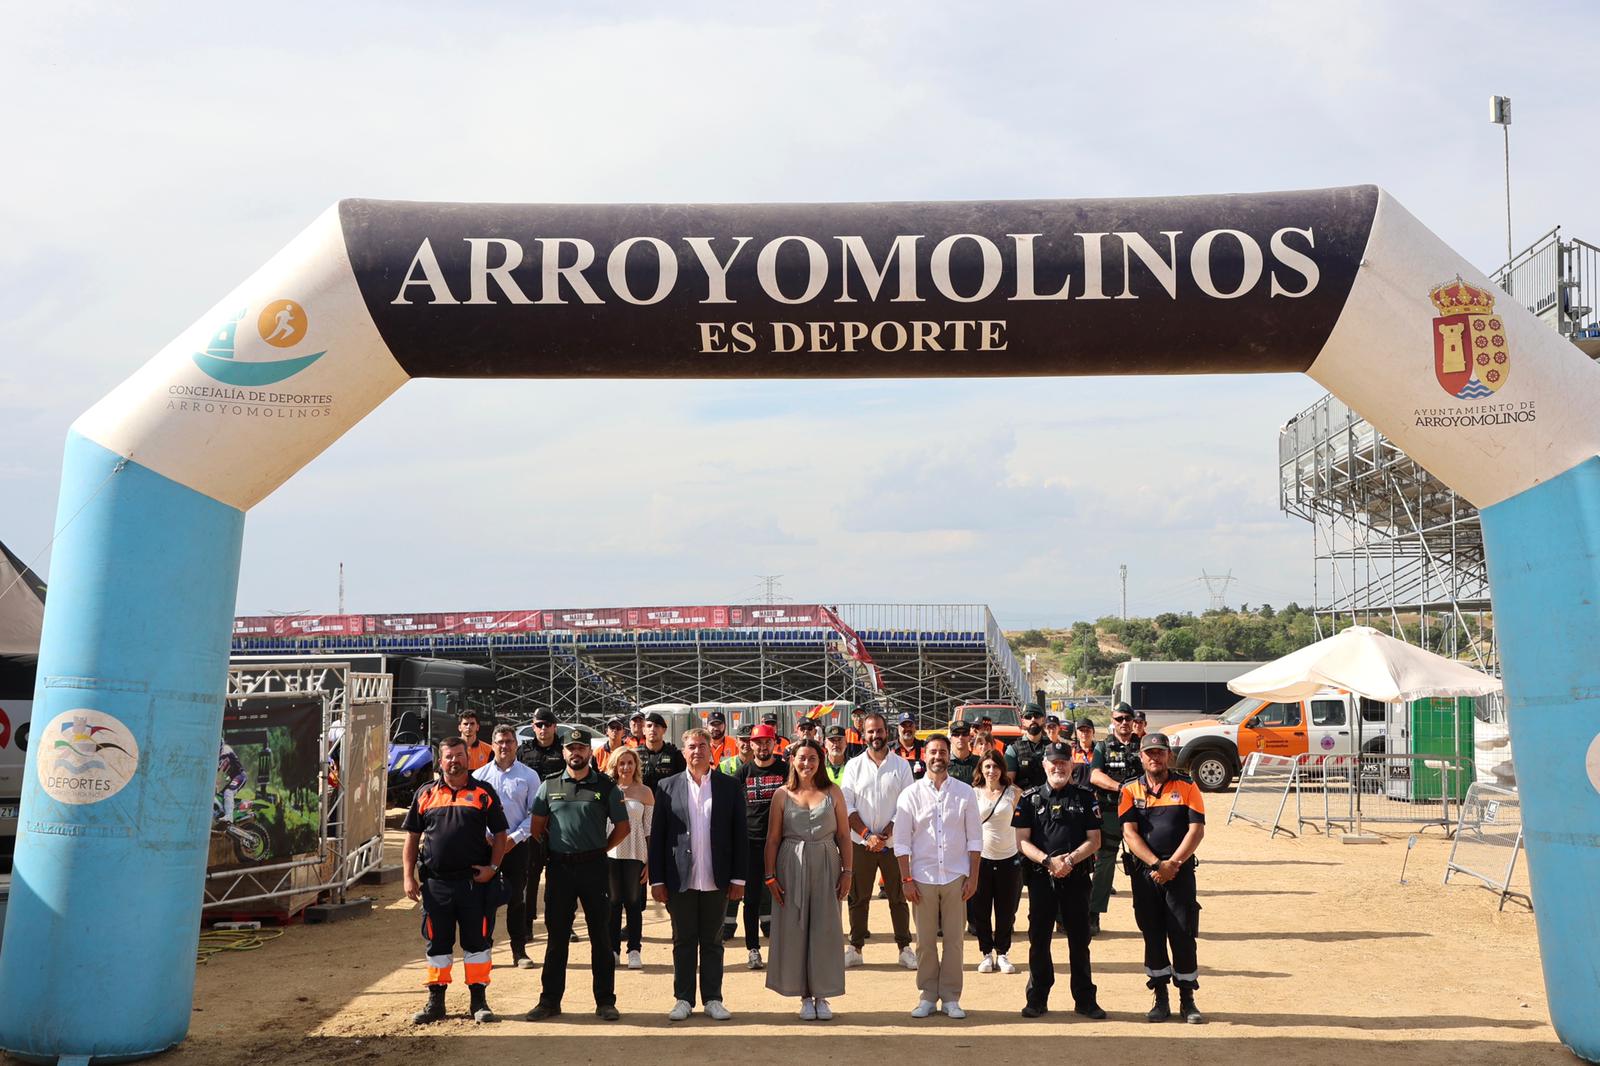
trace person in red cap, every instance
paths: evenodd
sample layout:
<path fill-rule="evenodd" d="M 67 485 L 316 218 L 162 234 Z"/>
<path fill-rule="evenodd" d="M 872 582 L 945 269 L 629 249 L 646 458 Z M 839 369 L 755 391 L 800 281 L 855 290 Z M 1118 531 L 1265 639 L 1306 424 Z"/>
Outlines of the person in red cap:
<path fill-rule="evenodd" d="M 787 761 L 775 754 L 777 732 L 774 726 L 764 723 L 754 727 L 751 734 L 752 757 L 741 766 L 734 776 L 743 790 L 748 826 L 749 869 L 763 870 L 770 808 L 773 798 L 786 782 L 789 771 Z M 760 970 L 764 965 L 760 949 L 760 919 L 769 894 L 760 878 L 752 878 L 743 898 L 744 916 L 743 922 L 749 969 Z"/>

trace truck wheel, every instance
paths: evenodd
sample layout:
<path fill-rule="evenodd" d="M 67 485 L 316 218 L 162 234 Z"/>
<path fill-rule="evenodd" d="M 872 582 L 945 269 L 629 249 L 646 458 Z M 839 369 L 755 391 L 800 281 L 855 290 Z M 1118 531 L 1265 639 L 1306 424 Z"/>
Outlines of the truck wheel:
<path fill-rule="evenodd" d="M 1227 788 L 1233 778 L 1233 771 L 1231 765 L 1225 757 L 1216 752 L 1207 752 L 1198 755 L 1190 765 L 1190 774 L 1203 792 L 1220 792 Z"/>

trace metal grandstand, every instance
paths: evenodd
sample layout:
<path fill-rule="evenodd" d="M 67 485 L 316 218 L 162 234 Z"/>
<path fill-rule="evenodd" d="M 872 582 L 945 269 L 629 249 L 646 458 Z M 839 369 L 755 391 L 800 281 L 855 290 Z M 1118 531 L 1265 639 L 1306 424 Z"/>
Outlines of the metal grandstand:
<path fill-rule="evenodd" d="M 1498 655 L 1490 619 L 1490 588 L 1478 512 L 1336 398 L 1326 396 L 1288 421 L 1279 434 L 1280 504 L 1284 512 L 1313 523 L 1313 596 L 1319 636 L 1330 634 L 1336 619 L 1367 623 L 1386 616 L 1397 632 L 1402 625 L 1424 645 L 1448 655 L 1470 654 L 1482 668 L 1498 672 Z M 1495 272 L 1492 281 L 1592 357 L 1600 356 L 1600 249 L 1583 241 L 1563 239 L 1558 226 Z"/>
<path fill-rule="evenodd" d="M 280 617 L 236 620 L 235 654 L 375 653 L 436 656 L 491 666 L 497 673 L 496 718 L 524 722 L 539 708 L 551 708 L 562 720 L 591 721 L 653 703 L 749 702 L 785 699 L 847 699 L 888 711 L 915 713 L 923 724 L 942 724 L 959 703 L 1026 701 L 1026 676 L 988 607 L 976 604 L 843 604 L 812 607 L 627 608 L 589 611 L 535 611 L 440 615 Z M 496 631 L 467 631 L 474 623 Z M 782 624 L 760 624 L 780 614 Z"/>

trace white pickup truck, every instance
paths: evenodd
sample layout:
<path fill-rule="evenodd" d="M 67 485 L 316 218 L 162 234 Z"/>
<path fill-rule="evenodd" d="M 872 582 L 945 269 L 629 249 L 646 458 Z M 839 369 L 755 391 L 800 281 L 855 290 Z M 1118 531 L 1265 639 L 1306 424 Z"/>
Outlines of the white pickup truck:
<path fill-rule="evenodd" d="M 1208 718 L 1171 725 L 1165 729 L 1174 749 L 1177 768 L 1189 774 L 1204 792 L 1216 792 L 1227 789 L 1252 751 L 1289 757 L 1309 753 L 1334 755 L 1356 753 L 1358 740 L 1363 752 L 1384 751 L 1389 720 L 1388 705 L 1335 690 L 1325 690 L 1300 701 L 1276 702 L 1250 697 L 1241 699 L 1218 718 Z"/>

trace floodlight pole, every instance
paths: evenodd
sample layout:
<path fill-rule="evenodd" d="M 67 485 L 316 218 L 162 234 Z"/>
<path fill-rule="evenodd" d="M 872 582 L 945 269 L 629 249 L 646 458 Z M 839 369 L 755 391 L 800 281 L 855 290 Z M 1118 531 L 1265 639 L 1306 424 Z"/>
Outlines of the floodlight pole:
<path fill-rule="evenodd" d="M 1511 122 L 1511 102 L 1509 97 L 1501 96 L 1491 96 L 1491 122 L 1502 126 L 1504 147 L 1504 162 L 1506 201 L 1506 219 L 1507 265 L 1509 266 L 1513 256 L 1509 156 L 1509 126 Z"/>

